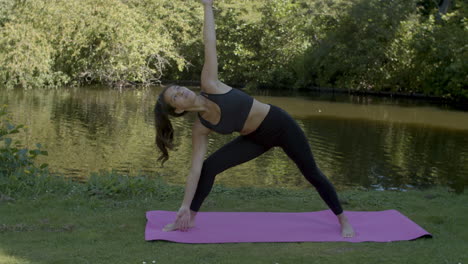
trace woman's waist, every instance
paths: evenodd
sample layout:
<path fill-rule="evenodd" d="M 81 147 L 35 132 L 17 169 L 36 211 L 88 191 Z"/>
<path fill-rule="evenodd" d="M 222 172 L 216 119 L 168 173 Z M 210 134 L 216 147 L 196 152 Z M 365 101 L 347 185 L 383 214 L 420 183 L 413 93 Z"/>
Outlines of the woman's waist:
<path fill-rule="evenodd" d="M 247 135 L 257 130 L 263 122 L 269 113 L 270 109 L 270 105 L 262 103 L 256 100 L 254 100 L 253 104 L 246 121 L 243 128 L 240 133 L 240 134 L 245 135 Z"/>
<path fill-rule="evenodd" d="M 264 118 L 261 122 L 259 126 L 251 133 L 247 135 L 247 137 L 259 139 L 272 139 L 272 137 L 276 137 L 282 134 L 283 130 L 286 128 L 287 124 L 285 123 L 287 114 L 284 110 L 276 106 L 272 105 L 267 105 L 269 106 L 269 110 Z"/>

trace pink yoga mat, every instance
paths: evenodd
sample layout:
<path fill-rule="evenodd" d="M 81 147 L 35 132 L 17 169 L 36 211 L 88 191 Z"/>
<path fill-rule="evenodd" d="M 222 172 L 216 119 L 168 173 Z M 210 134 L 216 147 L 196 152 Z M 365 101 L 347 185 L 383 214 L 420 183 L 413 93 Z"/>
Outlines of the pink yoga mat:
<path fill-rule="evenodd" d="M 395 210 L 391 210 L 372 212 L 362 212 L 346 211 L 345 213 L 356 232 L 355 238 L 345 238 L 341 237 L 339 225 L 335 215 L 329 210 L 323 211 L 299 213 L 246 212 L 202 212 L 198 213 L 195 227 L 186 232 L 177 231 L 169 232 L 161 231 L 165 225 L 174 221 L 176 216 L 176 212 L 164 211 L 150 211 L 146 212 L 147 222 L 145 236 L 145 240 L 163 240 L 184 243 L 229 243 L 252 242 L 316 242 L 335 241 L 358 242 L 370 241 L 377 242 L 387 242 L 403 240 L 411 240 L 423 237 L 432 237 L 432 235 L 403 215 Z"/>

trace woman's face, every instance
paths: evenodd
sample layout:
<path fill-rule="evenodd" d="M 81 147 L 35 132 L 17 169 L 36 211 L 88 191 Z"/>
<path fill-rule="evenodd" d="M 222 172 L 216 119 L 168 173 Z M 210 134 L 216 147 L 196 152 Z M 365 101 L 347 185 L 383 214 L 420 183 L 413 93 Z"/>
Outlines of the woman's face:
<path fill-rule="evenodd" d="M 188 88 L 181 86 L 174 85 L 167 89 L 164 94 L 164 101 L 173 107 L 176 108 L 176 112 L 184 111 L 194 105 L 195 100 L 196 98 L 196 94 Z"/>

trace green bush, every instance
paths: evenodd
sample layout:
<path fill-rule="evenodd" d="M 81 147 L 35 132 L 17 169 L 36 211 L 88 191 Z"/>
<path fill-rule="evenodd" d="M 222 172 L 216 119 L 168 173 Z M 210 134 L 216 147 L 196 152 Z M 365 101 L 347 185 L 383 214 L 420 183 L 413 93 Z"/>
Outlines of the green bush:
<path fill-rule="evenodd" d="M 411 78 L 408 82 L 414 90 L 418 89 L 422 93 L 454 99 L 459 98 L 468 98 L 468 56 L 468 20 L 456 12 L 448 15 L 442 16 L 440 23 L 432 16 L 428 19 L 420 23 L 420 27 L 415 30 L 414 35 L 408 49 L 414 54 L 412 62 L 409 71 L 417 73 L 418 78 Z"/>
<path fill-rule="evenodd" d="M 468 38 L 467 21 L 465 17 L 467 4 L 457 1 L 455 7 L 439 21 L 434 18 L 438 8 L 433 4 L 421 7 L 425 1 L 388 1 L 373 0 L 354 3 L 334 14 L 322 20 L 320 18 L 311 25 L 310 32 L 319 37 L 306 52 L 303 61 L 307 66 L 299 75 L 306 85 L 321 86 L 331 86 L 356 90 L 387 91 L 409 93 L 419 93 L 455 99 L 468 98 L 468 81 L 466 73 L 468 69 L 468 56 L 466 42 Z M 328 29 L 316 26 L 328 24 Z"/>
<path fill-rule="evenodd" d="M 329 86 L 354 90 L 385 91 L 432 95 L 454 99 L 468 98 L 467 86 L 468 54 L 467 49 L 468 29 L 466 16 L 468 5 L 467 1 L 456 1 L 446 14 L 440 15 L 436 2 L 429 0 L 361 1 L 327 0 L 310 1 L 304 0 L 238 0 L 218 0 L 215 13 L 217 27 L 220 79 L 230 84 L 286 89 L 307 88 L 311 86 Z M 58 87 L 71 84 L 81 85 L 93 82 L 114 85 L 129 82 L 147 84 L 167 80 L 198 80 L 203 64 L 203 48 L 202 35 L 203 17 L 202 6 L 196 1 L 174 0 L 80 0 L 58 1 L 34 0 L 0 0 L 0 89 L 16 87 Z"/>
<path fill-rule="evenodd" d="M 236 84 L 250 84 L 271 89 L 290 88 L 295 84 L 292 66 L 297 56 L 305 51 L 308 45 L 308 38 L 305 33 L 304 27 L 306 20 L 301 4 L 283 0 L 272 0 L 266 5 L 262 5 L 254 11 L 239 7 L 235 8 L 229 7 L 221 10 L 217 16 L 217 26 L 220 78 L 226 82 Z M 252 16 L 255 12 L 259 15 L 259 19 L 245 20 L 248 15 Z"/>
<path fill-rule="evenodd" d="M 264 6 L 259 9 L 262 15 L 260 21 L 251 32 L 253 34 L 252 39 L 256 38 L 258 42 L 251 46 L 251 51 L 255 52 L 257 60 L 252 63 L 254 67 L 251 71 L 251 77 L 255 83 L 262 87 L 275 88 L 284 88 L 291 89 L 295 82 L 295 77 L 292 66 L 300 54 L 303 54 L 310 44 L 309 36 L 305 32 L 308 21 L 307 16 L 304 12 L 304 6 L 294 1 L 276 0 L 272 0 L 269 4 Z"/>
<path fill-rule="evenodd" d="M 127 6 L 147 19 L 150 25 L 157 24 L 161 24 L 160 32 L 164 32 L 171 41 L 172 45 L 170 48 L 174 50 L 173 56 L 168 59 L 166 67 L 163 67 L 162 75 L 158 75 L 158 78 L 171 79 L 181 79 L 190 80 L 199 78 L 203 61 L 203 57 L 201 53 L 203 50 L 203 46 L 201 30 L 203 25 L 203 14 L 201 4 L 196 1 L 172 0 L 129 0 L 123 1 Z"/>
<path fill-rule="evenodd" d="M 121 81 L 129 81 L 147 83 L 158 79 L 168 60 L 175 60 L 180 66 L 184 63 L 175 50 L 170 35 L 159 20 L 152 20 L 120 1 L 112 0 L 81 0 L 59 1 L 33 0 L 29 1 L 18 1 L 10 20 L 0 30 L 0 81 L 7 87 L 27 87 L 58 86 L 73 82 L 84 83 L 95 82 L 111 84 Z"/>

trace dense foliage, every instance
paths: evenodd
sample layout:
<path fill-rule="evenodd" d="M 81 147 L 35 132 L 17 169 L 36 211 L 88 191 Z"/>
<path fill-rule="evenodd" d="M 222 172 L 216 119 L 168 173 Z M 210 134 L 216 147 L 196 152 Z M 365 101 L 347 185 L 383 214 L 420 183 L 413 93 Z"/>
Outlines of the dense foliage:
<path fill-rule="evenodd" d="M 145 82 L 160 78 L 162 69 L 166 61 L 172 60 L 181 65 L 182 60 L 175 49 L 174 41 L 160 20 L 151 21 L 147 16 L 119 1 L 111 0 L 33 1 L 21 1 L 17 0 L 0 32 L 0 80 L 8 87 L 21 86 L 27 88 L 32 87 L 57 86 L 73 82 L 92 82 L 113 83 L 123 80 Z"/>
<path fill-rule="evenodd" d="M 269 0 L 216 0 L 216 9 L 220 78 L 230 84 L 246 84 L 270 88 L 292 89 L 322 86 L 359 90 L 417 93 L 456 99 L 468 97 L 468 22 L 466 17 L 468 5 L 465 1 L 439 1 L 441 5 L 446 2 L 451 3 L 448 10 L 441 11 L 436 1 L 428 0 L 351 0 Z M 100 83 L 114 85 L 126 82 L 145 84 L 174 79 L 198 80 L 203 62 L 203 47 L 201 30 L 203 23 L 202 6 L 195 0 L 71 0 L 64 1 L 27 0 L 0 0 L 0 87 L 56 87 L 73 84 Z"/>

